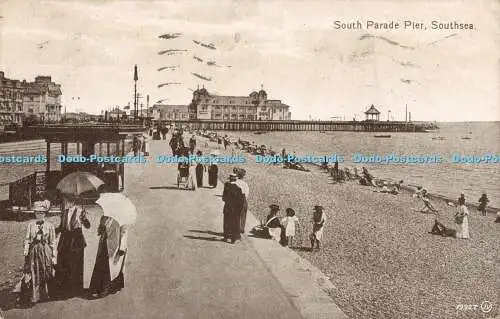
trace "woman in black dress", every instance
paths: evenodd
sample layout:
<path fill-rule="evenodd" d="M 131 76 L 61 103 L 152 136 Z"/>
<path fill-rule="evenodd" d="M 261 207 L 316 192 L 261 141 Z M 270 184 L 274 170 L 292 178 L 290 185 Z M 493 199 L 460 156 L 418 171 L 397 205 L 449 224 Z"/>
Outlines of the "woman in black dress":
<path fill-rule="evenodd" d="M 208 181 L 209 185 L 215 188 L 217 187 L 218 177 L 218 167 L 215 163 L 211 163 L 208 169 Z"/>
<path fill-rule="evenodd" d="M 206 169 L 205 165 L 201 164 L 203 163 L 198 163 L 195 168 L 196 174 L 197 187 L 203 187 L 203 178 L 204 172 Z M 196 155 L 198 156 L 202 156 L 202 152 L 201 151 L 197 151 Z"/>

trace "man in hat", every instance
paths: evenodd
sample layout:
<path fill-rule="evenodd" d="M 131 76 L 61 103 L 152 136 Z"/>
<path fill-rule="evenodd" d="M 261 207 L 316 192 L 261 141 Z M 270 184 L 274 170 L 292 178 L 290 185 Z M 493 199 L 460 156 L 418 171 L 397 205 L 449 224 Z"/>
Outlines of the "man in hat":
<path fill-rule="evenodd" d="M 316 243 L 316 249 L 320 250 L 320 243 L 322 239 L 324 226 L 326 221 L 326 217 L 322 206 L 316 205 L 318 206 L 314 206 L 313 223 L 313 230 L 311 235 L 310 236 L 311 246 L 311 250 L 313 250 Z"/>
<path fill-rule="evenodd" d="M 248 185 L 243 179 L 246 174 L 246 171 L 242 168 L 235 168 L 234 167 L 233 172 L 237 175 L 238 179 L 236 183 L 240 188 L 242 192 L 243 196 L 243 204 L 241 213 L 240 218 L 240 232 L 243 233 L 245 232 L 246 218 L 247 213 L 248 205 L 247 201 L 249 193 L 249 189 Z"/>
<path fill-rule="evenodd" d="M 243 194 L 240 187 L 236 184 L 237 178 L 236 174 L 232 173 L 229 177 L 229 181 L 225 183 L 224 188 L 223 194 L 222 198 L 225 203 L 223 211 L 224 217 L 223 223 L 224 241 L 231 237 L 231 243 L 235 243 L 236 241 L 241 239 L 240 228 L 240 215 L 242 210 L 243 204 Z"/>

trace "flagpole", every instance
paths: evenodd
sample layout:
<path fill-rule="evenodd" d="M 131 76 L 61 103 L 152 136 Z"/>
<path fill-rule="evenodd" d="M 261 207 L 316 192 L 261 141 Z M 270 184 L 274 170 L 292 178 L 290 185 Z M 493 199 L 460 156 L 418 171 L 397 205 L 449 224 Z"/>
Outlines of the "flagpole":
<path fill-rule="evenodd" d="M 137 98 L 137 82 L 138 78 L 137 65 L 135 65 L 134 68 L 134 120 L 138 119 L 137 118 Z"/>

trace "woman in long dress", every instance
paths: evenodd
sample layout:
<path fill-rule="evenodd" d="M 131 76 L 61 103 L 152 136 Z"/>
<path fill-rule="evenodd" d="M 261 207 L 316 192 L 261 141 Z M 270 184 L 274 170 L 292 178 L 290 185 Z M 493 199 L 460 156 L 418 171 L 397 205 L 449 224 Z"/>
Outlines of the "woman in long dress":
<path fill-rule="evenodd" d="M 208 169 L 208 184 L 214 188 L 218 187 L 217 186 L 218 180 L 218 167 L 215 163 L 211 163 Z"/>
<path fill-rule="evenodd" d="M 116 220 L 107 216 L 102 216 L 98 230 L 98 234 L 100 237 L 96 260 L 89 289 L 90 294 L 94 297 L 100 298 L 112 293 L 114 293 L 124 288 L 124 277 L 123 273 L 127 248 L 127 242 L 128 226 L 126 225 L 120 227 Z"/>
<path fill-rule="evenodd" d="M 470 238 L 469 231 L 469 222 L 468 220 L 469 216 L 469 212 L 465 204 L 460 205 L 460 206 L 456 216 L 456 219 L 458 216 L 457 222 L 461 219 L 461 223 L 457 223 L 458 227 L 457 231 L 456 238 L 461 239 L 468 239 Z"/>
<path fill-rule="evenodd" d="M 75 202 L 67 198 L 63 198 L 63 203 L 64 207 L 60 225 L 56 230 L 60 235 L 57 251 L 56 277 L 58 288 L 60 289 L 61 297 L 72 297 L 81 295 L 84 287 L 84 250 L 87 244 L 81 227 L 90 228 L 90 223 L 87 217 L 86 211 L 77 206 Z"/>
<path fill-rule="evenodd" d="M 25 291 L 26 295 L 21 297 L 21 299 L 35 304 L 41 300 L 47 300 L 50 295 L 49 287 L 52 282 L 54 274 L 55 238 L 56 240 L 54 225 L 45 219 L 45 210 L 40 210 L 36 212 L 36 220 L 31 222 L 28 227 L 24 243 L 25 269 L 25 279 L 30 278 L 32 283 L 29 291 Z"/>
<path fill-rule="evenodd" d="M 197 187 L 203 187 L 203 183 L 204 171 L 206 171 L 206 169 L 205 165 L 199 162 L 196 166 L 195 169 L 196 173 L 196 177 Z M 197 151 L 196 154 L 198 156 L 202 156 L 202 152 L 201 151 Z"/>

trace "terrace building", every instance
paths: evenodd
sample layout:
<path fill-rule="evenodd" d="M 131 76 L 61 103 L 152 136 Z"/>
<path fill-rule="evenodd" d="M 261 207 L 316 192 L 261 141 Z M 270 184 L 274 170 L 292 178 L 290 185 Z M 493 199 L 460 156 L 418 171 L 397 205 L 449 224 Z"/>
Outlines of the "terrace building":
<path fill-rule="evenodd" d="M 61 120 L 61 97 L 62 93 L 60 84 L 53 83 L 50 76 L 36 76 L 34 82 L 28 82 L 24 81 L 22 82 L 25 89 L 23 97 L 23 112 L 26 116 L 35 115 L 43 122 L 57 122 Z"/>
<path fill-rule="evenodd" d="M 21 124 L 23 117 L 23 101 L 24 87 L 21 81 L 6 78 L 3 71 L 0 71 L 0 126 L 8 125 L 12 123 Z"/>
<path fill-rule="evenodd" d="M 190 119 L 190 117 L 188 105 L 174 105 L 156 104 L 149 109 L 149 117 L 156 121 L 171 120 L 181 120 L 185 121 Z"/>
<path fill-rule="evenodd" d="M 211 94 L 204 88 L 193 91 L 193 98 L 189 108 L 189 119 L 214 120 L 252 121 L 259 120 L 275 121 L 286 120 L 291 120 L 290 106 L 282 103 L 281 100 L 274 100 L 268 99 L 267 93 L 263 89 L 250 93 L 249 96 L 224 96 Z"/>

